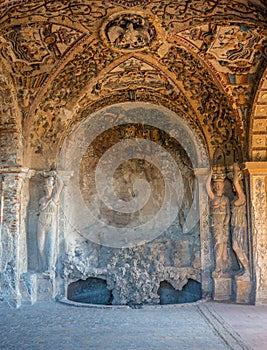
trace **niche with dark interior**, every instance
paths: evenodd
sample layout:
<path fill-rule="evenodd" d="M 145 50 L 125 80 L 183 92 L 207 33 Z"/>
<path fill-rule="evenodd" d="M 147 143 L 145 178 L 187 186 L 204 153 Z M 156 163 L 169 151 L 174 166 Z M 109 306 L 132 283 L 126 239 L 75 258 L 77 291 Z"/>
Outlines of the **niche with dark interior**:
<path fill-rule="evenodd" d="M 113 296 L 111 291 L 107 287 L 107 283 L 105 279 L 91 277 L 86 280 L 80 280 L 76 282 L 71 283 L 68 287 L 67 293 L 67 297 L 69 300 L 82 303 L 93 304 L 111 305 Z"/>
<path fill-rule="evenodd" d="M 185 285 L 181 291 L 175 289 L 170 283 L 166 281 L 162 281 L 159 288 L 157 293 L 160 297 L 160 304 L 164 305 L 165 304 L 174 304 L 194 302 L 201 299 L 201 284 L 195 280 L 189 279 L 187 284 Z"/>

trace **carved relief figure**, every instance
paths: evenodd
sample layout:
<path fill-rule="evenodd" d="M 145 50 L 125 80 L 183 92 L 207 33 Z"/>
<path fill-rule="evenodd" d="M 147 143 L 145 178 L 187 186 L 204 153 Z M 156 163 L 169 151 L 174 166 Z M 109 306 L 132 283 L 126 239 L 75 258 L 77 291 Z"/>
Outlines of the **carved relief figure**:
<path fill-rule="evenodd" d="M 45 185 L 45 195 L 40 199 L 39 204 L 39 214 L 37 234 L 37 240 L 41 263 L 41 268 L 45 276 L 51 277 L 54 275 L 55 265 L 55 254 L 56 232 L 57 226 L 56 228 L 57 211 L 58 203 L 60 194 L 63 188 L 64 184 L 61 178 L 53 172 L 46 178 Z"/>
<path fill-rule="evenodd" d="M 229 236 L 230 232 L 229 223 L 230 225 L 230 206 L 229 199 L 224 194 L 224 176 L 221 174 L 217 174 L 213 176 L 213 171 L 211 170 L 206 186 L 209 198 L 210 198 L 211 226 L 214 242 L 215 262 L 215 266 L 214 275 L 217 277 L 225 273 L 229 272 L 231 266 L 231 262 L 229 254 L 230 238 Z M 211 184 L 211 180 L 213 177 L 213 187 Z"/>
<path fill-rule="evenodd" d="M 144 48 L 144 47 L 148 46 L 155 36 L 155 30 L 154 26 L 139 15 L 127 14 L 129 15 L 121 15 L 116 18 L 107 25 L 106 31 L 106 35 L 110 43 L 114 46 L 120 49 L 132 50 Z"/>
<path fill-rule="evenodd" d="M 249 279 L 249 271 L 248 250 L 247 231 L 246 208 L 246 198 L 239 180 L 239 168 L 237 164 L 234 164 L 234 176 L 233 181 L 234 189 L 236 192 L 236 196 L 233 201 L 231 207 L 232 214 L 231 218 L 232 236 L 232 241 L 233 249 L 236 255 L 239 265 L 240 269 L 239 274 L 241 275 L 240 278 L 245 279 Z"/>
<path fill-rule="evenodd" d="M 253 52 L 252 48 L 259 43 L 260 39 L 261 39 L 258 33 L 254 28 L 242 25 L 233 25 L 229 26 L 219 26 L 217 32 L 217 36 L 210 48 L 209 53 L 213 54 L 220 59 L 229 61 L 242 60 L 247 63 L 254 58 L 252 58 Z"/>

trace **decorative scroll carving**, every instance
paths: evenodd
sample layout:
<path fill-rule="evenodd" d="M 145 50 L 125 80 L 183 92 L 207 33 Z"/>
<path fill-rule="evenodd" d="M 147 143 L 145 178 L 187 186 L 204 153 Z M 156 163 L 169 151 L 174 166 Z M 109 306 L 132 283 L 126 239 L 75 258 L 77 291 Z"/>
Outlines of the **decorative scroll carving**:
<path fill-rule="evenodd" d="M 53 18 L 59 21 L 66 22 L 72 26 L 74 21 L 87 30 L 93 26 L 95 21 L 106 16 L 107 10 L 117 4 L 126 7 L 140 6 L 149 8 L 158 18 L 162 18 L 166 28 L 180 28 L 184 25 L 195 25 L 196 23 L 205 23 L 211 19 L 220 21 L 222 18 L 230 20 L 234 18 L 242 18 L 246 17 L 246 21 L 266 26 L 266 5 L 262 3 L 257 5 L 251 2 L 238 0 L 231 4 L 228 0 L 213 0 L 208 2 L 204 0 L 187 0 L 183 1 L 177 0 L 171 2 L 164 0 L 149 1 L 147 0 L 117 0 L 109 1 L 97 0 L 93 2 L 86 0 L 80 3 L 76 1 L 65 2 L 52 0 L 40 0 L 32 2 L 30 1 L 23 1 L 23 6 L 21 6 L 21 1 L 16 1 L 12 2 L 12 7 L 8 2 L 1 6 L 0 24 L 7 21 L 11 22 L 17 19 L 26 18 L 30 16 L 42 16 L 47 20 Z"/>
<path fill-rule="evenodd" d="M 118 49 L 125 49 L 129 52 L 138 49 L 151 49 L 151 45 L 155 40 L 155 31 L 159 24 L 166 30 L 167 34 L 178 33 L 187 39 L 185 31 L 191 24 L 195 27 L 190 31 L 193 44 L 197 43 L 201 49 L 201 54 L 206 54 L 206 58 L 216 62 L 216 69 L 222 80 L 229 79 L 239 79 L 238 73 L 244 78 L 244 63 L 248 63 L 257 70 L 252 57 L 258 57 L 261 50 L 264 50 L 263 36 L 265 25 L 266 7 L 237 0 L 234 6 L 225 0 L 214 1 L 210 2 L 192 0 L 168 2 L 162 0 L 154 1 L 124 1 L 120 0 L 111 2 L 100 1 L 90 2 L 86 0 L 82 3 L 74 2 L 63 3 L 58 1 L 43 1 L 39 0 L 32 3 L 28 1 L 23 3 L 23 8 L 20 3 L 12 2 L 11 8 L 9 4 L 1 5 L 0 27 L 3 23 L 3 37 L 6 48 L 5 54 L 11 62 L 13 73 L 19 87 L 19 96 L 25 108 L 29 107 L 33 101 L 37 90 L 47 79 L 56 62 L 74 43 L 84 33 L 88 34 L 97 33 L 100 29 L 104 19 L 107 37 Z M 205 91 L 200 98 L 196 99 L 202 89 L 202 81 L 198 84 L 195 72 L 191 75 L 189 71 L 179 74 L 186 76 L 185 89 L 196 103 L 201 99 L 200 113 L 204 115 L 203 121 L 215 136 L 210 142 L 223 144 L 226 148 L 225 153 L 229 153 L 229 162 L 235 161 L 233 154 L 228 145 L 233 143 L 237 136 L 234 129 L 236 117 L 230 111 L 222 112 L 228 109 L 220 93 L 211 106 L 206 101 L 210 100 L 209 95 L 214 95 L 214 91 Z M 97 53 L 92 55 L 89 63 L 84 65 L 72 64 L 70 77 L 64 68 L 49 95 L 55 97 L 56 103 L 51 106 L 44 102 L 44 110 L 54 116 L 59 113 L 68 104 L 67 108 L 71 109 L 74 105 L 78 92 L 85 88 L 85 81 L 90 81 L 95 74 L 91 75 L 87 73 L 93 71 L 95 64 L 101 66 L 101 59 Z M 146 7 L 146 15 L 130 13 L 115 15 L 115 3 L 128 7 L 141 5 Z M 252 94 L 250 90 L 245 91 L 246 99 L 240 106 L 239 90 L 232 94 L 242 117 L 245 121 L 247 114 L 246 104 Z M 246 13 L 247 25 L 240 25 L 228 22 L 235 18 L 240 19 L 241 14 Z M 164 56 L 169 44 L 165 43 L 155 51 L 155 55 Z M 26 48 L 23 52 L 14 47 L 12 36 L 16 37 L 20 47 Z M 205 86 L 214 86 L 211 75 L 203 77 L 203 80 L 211 79 Z M 140 41 L 137 45 L 133 44 L 136 31 L 139 35 Z M 105 52 L 101 42 L 91 49 L 96 53 L 98 46 Z M 60 116 L 57 121 L 60 130 L 67 125 L 60 122 Z M 207 23 L 212 18 L 215 22 L 209 29 Z M 109 60 L 110 52 L 106 51 L 105 55 L 110 64 L 113 60 Z M 246 125 L 241 125 L 239 132 L 246 130 Z M 30 18 L 29 25 L 20 24 L 22 19 L 24 23 Z M 236 88 L 248 83 L 242 80 Z M 44 125 L 50 124 L 50 120 L 45 120 L 43 116 Z M 191 93 L 193 85 L 197 85 L 195 92 Z M 252 77 L 246 71 L 247 80 Z M 152 20 L 146 20 L 148 13 Z M 226 25 L 219 25 L 223 19 Z M 82 61 L 86 61 L 87 52 L 84 57 Z M 57 24 L 51 24 L 51 18 Z M 232 40 L 231 30 L 235 34 Z M 77 55 L 74 60 L 80 61 Z M 229 74 L 224 70 L 232 70 Z M 27 29 L 31 35 L 26 35 Z M 235 122 L 229 124 L 230 119 Z M 187 66 L 178 68 L 183 68 L 187 70 Z M 224 74 L 229 75 L 228 79 Z M 112 13 L 112 17 L 107 17 Z"/>
<path fill-rule="evenodd" d="M 66 105 L 67 102 L 78 98 L 80 92 L 88 83 L 88 81 L 96 76 L 113 61 L 121 56 L 121 53 L 111 50 L 98 42 L 95 41 L 88 44 L 84 44 L 83 51 L 76 54 L 72 60 L 67 63 L 63 70 L 52 83 L 51 92 L 53 95 L 53 100 L 50 100 L 48 94 L 44 97 L 40 107 L 49 110 L 59 110 Z"/>
<path fill-rule="evenodd" d="M 235 148 L 239 148 L 236 132 L 235 117 L 228 104 L 226 97 L 221 93 L 213 82 L 209 74 L 203 67 L 198 60 L 182 48 L 178 48 L 172 47 L 169 52 L 161 61 L 168 69 L 177 74 L 177 80 L 183 84 L 185 89 L 194 103 L 198 104 L 203 118 L 203 122 L 207 127 L 209 133 L 210 131 L 211 143 L 215 149 L 216 145 L 222 145 L 226 156 L 229 163 L 233 161 L 235 156 L 232 145 L 236 145 Z M 43 116 L 35 119 L 33 127 L 40 130 L 41 124 L 45 125 L 50 113 L 52 124 L 57 123 L 59 127 L 51 127 L 51 132 L 55 133 L 55 137 L 60 129 L 64 129 L 64 124 L 60 126 L 62 122 L 65 122 L 66 118 L 60 118 L 61 112 L 57 119 L 53 118 L 51 110 L 60 112 L 67 102 L 70 104 L 71 99 L 79 96 L 80 89 L 84 87 L 92 77 L 94 77 L 105 67 L 121 55 L 116 51 L 112 51 L 93 42 L 92 46 L 86 44 L 86 49 L 73 60 L 69 62 L 64 70 L 58 76 L 52 84 L 53 100 L 49 99 L 48 95 L 43 98 L 40 108 L 47 111 Z M 103 79 L 97 82 L 92 92 L 96 93 L 100 93 L 102 86 L 108 86 Z M 115 74 L 106 75 L 107 80 L 112 79 L 112 84 L 119 84 L 119 79 L 120 75 L 115 76 Z M 137 87 L 132 86 L 132 81 L 128 81 L 128 90 L 135 90 Z M 140 86 L 145 82 L 145 78 L 136 82 Z M 168 85 L 165 86 L 166 95 L 169 95 Z M 163 74 L 160 74 L 161 77 L 166 81 Z M 99 63 L 96 66 L 96 57 Z M 140 71 L 140 76 L 145 72 Z M 124 74 L 123 80 L 127 78 Z M 37 141 L 32 139 L 32 143 Z M 95 51 L 90 51 L 94 48 Z"/>
<path fill-rule="evenodd" d="M 156 69 L 152 66 L 136 58 L 133 57 L 119 65 L 108 73 L 103 78 L 99 79 L 93 87 L 91 92 L 90 97 L 95 98 L 104 95 L 109 94 L 117 90 L 129 89 L 130 88 L 133 90 L 143 88 L 149 89 L 153 89 L 153 91 L 170 93 L 168 95 L 175 94 L 175 90 L 176 90 L 172 81 L 158 69 Z M 181 98 L 176 91 L 175 99 Z"/>
<path fill-rule="evenodd" d="M 200 0 L 184 0 L 186 1 L 175 0 L 167 3 L 163 0 L 153 1 L 152 12 L 163 20 L 167 29 L 181 29 L 186 22 L 191 25 L 208 22 L 213 18 L 227 19 L 232 20 L 235 16 L 238 18 L 245 18 L 255 23 L 260 23 L 266 27 L 266 20 L 265 20 L 267 11 L 266 6 L 257 6 L 248 1 L 246 4 L 242 1 L 236 1 L 233 3 L 226 0 L 214 0 L 210 1 Z"/>
<path fill-rule="evenodd" d="M 40 24 L 39 22 L 34 24 L 29 24 L 17 25 L 16 27 L 12 27 L 2 33 L 6 41 L 10 43 L 10 46 L 3 50 L 3 55 L 14 63 L 17 62 L 23 62 L 29 65 L 28 71 L 34 70 L 38 70 L 38 66 L 33 66 L 34 63 L 36 65 L 44 63 L 50 64 L 54 62 L 55 59 L 59 59 L 73 43 L 77 41 L 81 37 L 82 33 L 76 30 L 63 26 L 50 23 Z"/>
<path fill-rule="evenodd" d="M 30 18 L 40 21 L 40 18 L 48 22 L 52 20 L 69 26 L 74 28 L 77 26 L 87 32 L 95 25 L 95 21 L 101 19 L 107 15 L 107 1 L 95 1 L 92 5 L 91 1 L 80 2 L 74 1 L 66 2 L 50 0 L 39 0 L 34 2 L 30 1 L 24 2 L 22 7 L 19 1 L 17 5 L 11 4 L 14 6 L 4 6 L 1 10 L 0 23 L 4 23 L 16 21 L 18 19 L 24 19 L 25 23 Z"/>
<path fill-rule="evenodd" d="M 53 82 L 51 89 L 45 95 L 38 107 L 43 111 L 40 114 L 39 118 L 35 118 L 32 127 L 32 131 L 38 134 L 38 140 L 33 138 L 31 139 L 31 143 L 37 153 L 42 153 L 42 146 L 40 142 L 41 133 L 51 144 L 51 140 L 54 145 L 58 138 L 58 134 L 66 128 L 66 122 L 68 118 L 68 110 L 66 104 L 71 102 L 79 97 L 81 89 L 85 87 L 92 78 L 96 77 L 99 72 L 107 66 L 114 60 L 120 56 L 121 54 L 110 49 L 97 42 L 94 42 L 89 44 L 85 44 L 83 52 L 75 55 L 73 59 L 66 65 L 64 69 Z"/>
<path fill-rule="evenodd" d="M 38 90 L 45 82 L 54 65 L 81 36 L 81 32 L 66 27 L 49 23 L 43 24 L 28 24 L 18 25 L 3 32 L 3 36 L 0 40 L 0 51 L 2 56 L 11 67 L 12 71 L 11 73 L 15 79 L 18 87 L 18 95 L 24 107 L 29 107 L 35 96 Z"/>
<path fill-rule="evenodd" d="M 153 1 L 150 0 L 111 0 L 111 3 L 117 4 L 126 7 L 143 6 L 144 6 L 149 3 Z"/>
<path fill-rule="evenodd" d="M 264 57 L 264 49 L 266 45 L 266 29 L 242 24 L 231 24 L 223 26 L 218 24 L 210 24 L 195 27 L 179 33 L 179 37 L 185 38 L 198 48 L 199 51 L 214 65 L 217 70 L 223 72 L 222 76 L 227 84 L 239 84 L 251 82 L 251 77 L 249 78 L 248 74 L 253 74 L 257 71 L 258 66 Z"/>
<path fill-rule="evenodd" d="M 255 86 L 255 82 L 261 73 L 259 73 L 265 65 L 266 29 L 254 25 L 230 23 L 223 25 L 213 23 L 208 25 L 204 24 L 184 31 L 179 33 L 179 38 L 188 40 L 195 47 L 195 52 L 199 52 L 208 64 L 212 66 L 217 76 L 224 86 L 226 93 L 232 97 L 233 101 L 233 108 L 238 110 L 238 115 L 239 131 L 245 141 L 247 130 L 249 129 L 248 122 L 248 113 L 254 97 L 253 90 Z"/>
<path fill-rule="evenodd" d="M 197 103 L 198 109 L 203 117 L 203 123 L 207 126 L 208 130 L 211 134 L 211 143 L 215 149 L 217 145 L 221 145 L 225 150 L 225 154 L 230 156 L 228 161 L 232 161 L 234 157 L 232 145 L 229 149 L 229 143 L 236 146 L 237 150 L 239 148 L 238 141 L 236 137 L 236 132 L 235 117 L 225 96 L 218 89 L 214 83 L 213 83 L 209 73 L 194 56 L 183 48 L 178 46 L 176 47 L 172 46 L 167 54 L 161 59 L 161 63 L 167 66 L 169 70 L 175 73 L 177 80 L 183 84 L 185 90 L 190 95 L 191 99 Z"/>

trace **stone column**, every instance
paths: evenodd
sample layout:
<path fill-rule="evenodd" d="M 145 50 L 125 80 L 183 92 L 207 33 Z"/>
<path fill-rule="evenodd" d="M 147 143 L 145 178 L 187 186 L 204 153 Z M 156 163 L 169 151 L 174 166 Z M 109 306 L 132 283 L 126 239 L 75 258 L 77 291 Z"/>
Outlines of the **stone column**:
<path fill-rule="evenodd" d="M 250 192 L 250 200 L 248 203 L 251 210 L 251 223 L 252 239 L 253 269 L 255 272 L 255 303 L 259 305 L 263 304 L 267 306 L 267 162 L 246 162 L 246 170 L 249 175 L 250 183 L 249 182 Z"/>
<path fill-rule="evenodd" d="M 62 179 L 64 183 L 64 188 L 62 192 L 61 197 L 59 208 L 59 217 L 58 223 L 59 227 L 58 232 L 58 273 L 56 281 L 55 292 L 55 297 L 59 299 L 65 298 L 67 295 L 67 286 L 66 282 L 63 277 L 62 279 L 63 263 L 62 259 L 68 251 L 68 247 L 66 245 L 66 236 L 69 231 L 70 226 L 73 229 L 68 219 L 68 213 L 69 207 L 73 205 L 66 200 L 66 191 L 70 180 L 73 176 L 73 171 L 58 170 L 58 174 Z"/>
<path fill-rule="evenodd" d="M 14 307 L 19 307 L 21 302 L 21 295 L 19 286 L 21 270 L 21 266 L 24 265 L 22 257 L 27 257 L 26 251 L 21 251 L 26 249 L 26 242 L 22 243 L 22 223 L 26 220 L 22 217 L 22 213 L 21 209 L 23 200 L 22 195 L 23 184 L 25 179 L 30 176 L 30 172 L 28 168 L 23 168 L 18 166 L 10 167 L 0 167 L 1 185 L 1 206 L 0 235 L 1 233 L 0 242 L 0 287 L 1 299 L 7 302 Z M 25 235 L 24 240 L 26 240 L 26 234 L 24 229 Z"/>
<path fill-rule="evenodd" d="M 210 299 L 212 295 L 213 289 L 213 282 L 211 274 L 213 268 L 212 245 L 212 241 L 211 234 L 209 228 L 209 212 L 208 197 L 206 189 L 206 183 L 209 171 L 209 168 L 199 168 L 195 170 L 195 175 L 197 178 L 198 186 L 199 208 L 200 235 L 201 251 L 201 268 L 202 290 L 202 297 L 205 299 Z"/>

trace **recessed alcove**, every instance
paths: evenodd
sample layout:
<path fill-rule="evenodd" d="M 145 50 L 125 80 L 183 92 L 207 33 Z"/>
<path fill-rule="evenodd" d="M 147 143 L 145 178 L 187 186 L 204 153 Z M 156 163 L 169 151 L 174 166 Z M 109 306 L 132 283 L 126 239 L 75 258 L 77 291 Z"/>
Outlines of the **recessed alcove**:
<path fill-rule="evenodd" d="M 69 285 L 67 299 L 77 302 L 119 305 L 155 305 L 160 303 L 159 289 L 161 281 L 170 281 L 177 290 L 182 288 L 185 280 L 191 279 L 199 282 L 201 267 L 201 249 L 198 204 L 198 185 L 194 169 L 206 165 L 205 151 L 197 137 L 188 126 L 183 119 L 168 109 L 154 105 L 136 102 L 119 104 L 108 107 L 86 117 L 64 143 L 60 158 L 60 167 L 71 172 L 72 176 L 64 192 L 64 202 L 62 206 L 63 219 L 67 228 L 62 234 L 69 248 L 68 252 L 62 251 L 65 285 Z M 201 292 L 191 297 L 182 295 L 168 303 L 195 301 L 201 298 Z M 105 278 L 106 282 L 93 280 L 91 276 Z M 104 292 L 104 297 L 97 298 Z"/>
<path fill-rule="evenodd" d="M 167 304 L 176 304 L 194 302 L 201 299 L 201 284 L 198 282 L 194 280 L 190 279 L 186 285 L 185 285 L 181 291 L 180 290 L 176 290 L 170 283 L 166 281 L 162 281 L 158 290 L 158 294 L 160 297 L 160 304 L 164 305 Z"/>
<path fill-rule="evenodd" d="M 68 287 L 67 298 L 72 301 L 89 304 L 94 304 L 111 305 L 112 301 L 112 292 L 107 288 L 107 284 L 106 280 L 99 278 L 91 277 L 85 280 L 79 280 L 70 284 Z"/>

